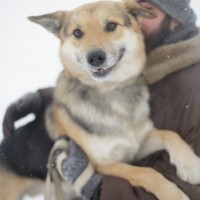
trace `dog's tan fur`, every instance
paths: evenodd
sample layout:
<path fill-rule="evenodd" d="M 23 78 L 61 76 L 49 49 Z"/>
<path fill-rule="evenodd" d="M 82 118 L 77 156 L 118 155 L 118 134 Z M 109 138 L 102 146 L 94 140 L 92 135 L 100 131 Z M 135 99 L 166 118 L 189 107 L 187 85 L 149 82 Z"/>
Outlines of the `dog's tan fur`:
<path fill-rule="evenodd" d="M 41 181 L 37 179 L 32 179 L 24 177 L 19 176 L 14 173 L 10 170 L 6 169 L 4 166 L 0 166 L 0 199 L 5 200 L 18 200 L 20 199 L 26 194 L 30 196 L 34 196 L 39 194 L 43 191 L 44 183 Z"/>
<path fill-rule="evenodd" d="M 49 110 L 47 116 L 47 122 L 49 131 L 55 138 L 59 135 L 67 135 L 75 141 L 84 150 L 96 171 L 105 174 L 117 176 L 127 179 L 134 186 L 139 186 L 154 194 L 158 199 L 165 200 L 188 200 L 188 198 L 175 184 L 169 181 L 153 169 L 141 167 L 137 167 L 126 164 L 135 159 L 140 159 L 158 150 L 163 149 L 167 150 L 171 159 L 171 163 L 176 166 L 178 175 L 184 180 L 195 184 L 200 182 L 200 173 L 198 169 L 200 165 L 199 159 L 185 142 L 175 132 L 158 130 L 154 126 L 149 118 L 148 93 L 147 88 L 141 76 L 145 63 L 145 54 L 142 34 L 141 34 L 138 21 L 138 17 L 152 17 L 151 13 L 138 6 L 133 0 L 126 0 L 122 2 L 104 1 L 85 5 L 68 12 L 58 12 L 47 15 L 35 17 L 29 19 L 40 24 L 53 33 L 61 40 L 60 56 L 64 69 L 59 78 L 55 93 L 55 103 Z M 108 57 L 107 65 L 113 65 L 111 72 L 101 77 L 95 77 L 92 73 L 94 69 L 87 62 L 87 55 L 95 49 L 103 49 Z M 118 24 L 116 30 L 112 31 L 105 31 L 105 27 L 108 22 L 114 22 Z M 76 39 L 73 34 L 76 28 L 80 28 L 84 33 L 83 37 Z M 53 122 L 48 123 L 50 116 L 50 112 L 53 116 Z M 58 134 L 55 136 L 55 129 Z"/>

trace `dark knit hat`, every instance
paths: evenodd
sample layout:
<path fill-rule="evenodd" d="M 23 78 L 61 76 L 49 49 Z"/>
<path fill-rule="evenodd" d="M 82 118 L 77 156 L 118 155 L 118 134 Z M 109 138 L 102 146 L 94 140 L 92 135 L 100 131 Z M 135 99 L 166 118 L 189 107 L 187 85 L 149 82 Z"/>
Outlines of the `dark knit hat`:
<path fill-rule="evenodd" d="M 148 2 L 156 6 L 165 12 L 171 17 L 182 24 L 182 25 L 188 22 L 189 19 L 194 16 L 194 13 L 190 5 L 191 0 L 145 0 Z"/>

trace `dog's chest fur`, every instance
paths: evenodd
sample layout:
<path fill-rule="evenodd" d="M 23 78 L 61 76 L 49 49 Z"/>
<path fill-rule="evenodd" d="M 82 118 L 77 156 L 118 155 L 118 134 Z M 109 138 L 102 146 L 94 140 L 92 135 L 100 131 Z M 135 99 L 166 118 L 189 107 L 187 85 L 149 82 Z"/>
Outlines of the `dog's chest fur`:
<path fill-rule="evenodd" d="M 55 93 L 55 98 L 57 103 L 61 104 L 70 117 L 90 134 L 93 136 L 93 142 L 89 145 L 92 151 L 97 153 L 96 157 L 106 160 L 110 153 L 110 159 L 114 159 L 126 161 L 132 160 L 138 150 L 141 143 L 148 133 L 152 128 L 152 124 L 149 118 L 149 111 L 148 100 L 149 96 L 147 88 L 142 79 L 138 79 L 138 81 L 134 83 L 125 85 L 123 87 L 117 88 L 108 92 L 102 92 L 97 88 L 93 88 L 85 85 L 76 79 L 69 76 L 64 72 L 62 72 L 59 77 Z"/>

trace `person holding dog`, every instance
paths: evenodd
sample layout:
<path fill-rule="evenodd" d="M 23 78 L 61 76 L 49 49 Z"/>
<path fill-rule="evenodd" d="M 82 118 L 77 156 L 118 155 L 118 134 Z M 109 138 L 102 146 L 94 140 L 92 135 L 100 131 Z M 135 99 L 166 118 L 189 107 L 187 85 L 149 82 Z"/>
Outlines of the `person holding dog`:
<path fill-rule="evenodd" d="M 178 132 L 185 141 L 191 145 L 197 155 L 200 156 L 200 93 L 199 87 L 200 83 L 200 36 L 198 27 L 195 26 L 196 17 L 190 5 L 190 0 L 170 0 L 166 1 L 158 0 L 137 0 L 142 7 L 152 10 L 157 16 L 152 19 L 142 19 L 141 24 L 141 28 L 144 33 L 146 46 L 147 58 L 147 64 L 144 76 L 148 84 L 151 95 L 150 105 L 151 107 L 151 117 L 157 128 L 164 129 L 169 129 Z M 7 138 L 3 144 L 5 148 L 11 152 L 13 151 L 12 141 L 16 132 L 19 132 L 18 140 L 24 140 L 24 134 L 28 134 L 35 135 L 34 130 L 31 130 L 26 127 L 20 130 L 14 130 L 13 122 L 31 112 L 35 113 L 38 126 L 44 121 L 37 120 L 43 115 L 46 108 L 52 100 L 53 88 L 48 88 L 25 96 L 8 108 L 5 115 L 3 127 L 4 129 L 4 134 Z M 154 196 L 139 188 L 132 188 L 128 182 L 119 178 L 106 176 L 102 177 L 100 174 L 95 174 L 84 187 L 82 192 L 89 199 L 114 200 L 132 199 L 137 200 L 143 199 L 148 200 L 155 200 Z M 176 174 L 175 168 L 169 162 L 169 158 L 166 152 L 162 151 L 149 156 L 136 164 L 140 166 L 146 166 L 154 168 L 160 172 L 170 180 L 174 182 L 193 200 L 197 199 L 200 194 L 199 186 L 195 185 L 191 185 L 180 180 Z M 71 179 L 75 180 L 85 168 L 87 159 L 80 149 L 73 143 L 70 148 L 74 152 L 66 163 L 66 168 L 69 169 L 71 165 L 76 166 L 71 174 Z M 48 140 L 45 135 L 49 152 L 52 145 L 52 141 Z M 77 153 L 82 161 L 78 160 L 75 164 L 73 158 Z M 41 129 L 40 135 L 46 134 L 45 129 Z M 27 166 L 27 174 L 31 172 Z M 19 148 L 19 154 L 21 153 Z"/>

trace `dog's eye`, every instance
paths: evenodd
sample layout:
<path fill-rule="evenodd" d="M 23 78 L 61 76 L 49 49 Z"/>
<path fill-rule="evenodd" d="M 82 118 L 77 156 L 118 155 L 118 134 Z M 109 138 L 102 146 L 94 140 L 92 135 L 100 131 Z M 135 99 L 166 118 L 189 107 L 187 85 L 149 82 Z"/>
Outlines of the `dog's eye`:
<path fill-rule="evenodd" d="M 73 33 L 74 37 L 77 37 L 75 38 L 79 39 L 83 36 L 83 32 L 78 28 L 76 29 L 75 29 Z"/>
<path fill-rule="evenodd" d="M 106 31 L 110 32 L 114 31 L 117 27 L 117 23 L 113 22 L 108 22 L 106 25 Z"/>

